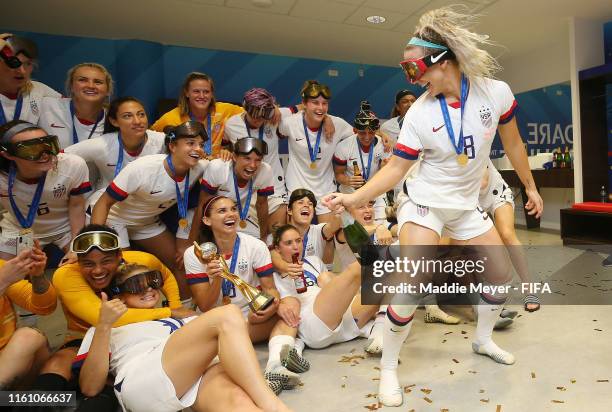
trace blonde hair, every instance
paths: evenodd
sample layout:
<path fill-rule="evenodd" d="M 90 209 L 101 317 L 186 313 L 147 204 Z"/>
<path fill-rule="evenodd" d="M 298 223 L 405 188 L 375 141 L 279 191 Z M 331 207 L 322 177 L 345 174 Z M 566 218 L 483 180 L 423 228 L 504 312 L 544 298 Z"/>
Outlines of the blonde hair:
<path fill-rule="evenodd" d="M 129 264 L 123 264 L 119 266 L 117 273 L 115 276 L 115 283 L 119 285 L 125 282 L 129 278 L 130 278 L 132 274 L 136 272 L 140 273 L 149 271 L 150 269 L 146 266 L 139 264 L 131 263 Z"/>
<path fill-rule="evenodd" d="M 190 110 L 189 105 L 189 101 L 185 94 L 188 92 L 191 81 L 202 80 L 209 82 L 211 90 L 211 99 L 208 111 L 210 113 L 214 111 L 215 107 L 216 101 L 214 93 L 215 89 L 213 80 L 209 75 L 199 72 L 192 72 L 187 75 L 184 81 L 178 98 L 178 105 L 179 111 L 181 116 L 189 114 Z"/>
<path fill-rule="evenodd" d="M 72 97 L 72 85 L 76 71 L 80 68 L 85 67 L 96 69 L 103 73 L 104 75 L 108 90 L 108 98 L 110 99 L 113 93 L 114 85 L 112 77 L 108 70 L 101 64 L 89 62 L 85 62 L 76 65 L 71 68 L 67 73 L 65 88 L 67 96 Z"/>
<path fill-rule="evenodd" d="M 496 72 L 500 71 L 501 67 L 492 55 L 480 48 L 485 45 L 495 45 L 495 43 L 489 40 L 489 36 L 476 33 L 469 30 L 476 22 L 478 16 L 468 14 L 466 5 L 452 5 L 429 11 L 421 16 L 415 30 L 414 36 L 430 42 L 448 47 L 455 55 L 461 72 L 470 77 L 485 77 L 492 78 Z M 439 52 L 439 49 L 409 45 L 405 48 L 421 47 L 427 55 Z"/>

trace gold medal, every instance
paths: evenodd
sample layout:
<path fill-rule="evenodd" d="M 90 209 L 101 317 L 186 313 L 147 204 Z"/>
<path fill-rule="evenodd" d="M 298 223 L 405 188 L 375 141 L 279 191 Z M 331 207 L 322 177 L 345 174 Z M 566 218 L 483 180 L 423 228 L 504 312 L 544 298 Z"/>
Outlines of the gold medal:
<path fill-rule="evenodd" d="M 187 219 L 183 218 L 181 218 L 180 220 L 179 218 L 178 224 L 181 229 L 185 229 L 188 225 L 188 223 Z"/>
<path fill-rule="evenodd" d="M 246 229 L 247 225 L 246 221 L 242 220 L 241 220 L 239 224 L 240 227 L 244 229 L 245 227 Z"/>
<path fill-rule="evenodd" d="M 469 160 L 467 155 L 463 153 L 458 155 L 457 156 L 457 163 L 461 166 L 466 166 Z"/>
<path fill-rule="evenodd" d="M 314 169 L 313 170 L 317 168 L 316 162 L 312 162 L 310 165 L 310 169 Z"/>

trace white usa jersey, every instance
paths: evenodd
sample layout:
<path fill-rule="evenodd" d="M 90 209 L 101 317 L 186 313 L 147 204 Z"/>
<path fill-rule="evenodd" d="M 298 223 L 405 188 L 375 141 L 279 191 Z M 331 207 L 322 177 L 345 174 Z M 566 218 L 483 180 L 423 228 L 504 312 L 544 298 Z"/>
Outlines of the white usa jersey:
<path fill-rule="evenodd" d="M 279 156 L 279 140 L 278 127 L 270 123 L 266 123 L 258 129 L 247 129 L 243 113 L 230 117 L 225 124 L 225 140 L 229 141 L 233 144 L 239 139 L 245 137 L 260 137 L 267 143 L 268 149 L 268 154 L 264 156 L 263 161 L 270 165 L 272 169 L 274 188 L 274 197 L 283 196 L 287 194 L 285 183 L 285 174 Z M 281 116 L 286 117 L 292 114 L 291 110 L 287 108 L 280 108 Z"/>
<path fill-rule="evenodd" d="M 404 117 L 397 116 L 390 119 L 386 121 L 381 125 L 380 130 L 388 136 L 395 142 L 397 142 L 400 131 L 403 123 Z"/>
<path fill-rule="evenodd" d="M 128 164 L 111 182 L 106 189 L 106 193 L 119 202 L 111 207 L 108 217 L 111 221 L 132 225 L 145 225 L 154 223 L 158 220 L 158 216 L 177 202 L 177 198 L 175 181 L 165 169 L 164 164 L 167 154 L 157 154 L 141 157 Z M 189 172 L 189 188 L 201 177 L 208 164 L 208 160 L 200 160 L 197 165 L 191 168 Z M 181 192 L 181 196 L 185 195 L 185 178 L 176 181 Z"/>
<path fill-rule="evenodd" d="M 68 213 L 68 205 L 70 197 L 83 194 L 91 191 L 87 167 L 84 160 L 75 155 L 60 153 L 57 157 L 57 167 L 47 173 L 37 213 L 32 228 L 35 238 L 41 238 L 70 232 L 70 225 Z M 5 211 L 4 217 L 0 222 L 0 226 L 5 237 L 16 237 L 22 228 L 18 221 L 10 204 L 8 192 L 8 176 L 7 172 L 0 172 L 0 203 Z M 28 211 L 36 190 L 38 181 L 26 183 L 16 178 L 13 193 L 16 204 L 23 216 L 27 217 Z"/>
<path fill-rule="evenodd" d="M 354 162 L 356 162 L 360 172 L 365 179 L 367 174 L 368 180 L 375 175 L 382 165 L 383 160 L 391 155 L 384 152 L 384 145 L 379 137 L 375 137 L 370 146 L 368 152 L 364 152 L 360 146 L 357 135 L 354 135 L 341 141 L 337 147 L 333 159 L 334 164 L 346 167 L 344 174 L 349 177 L 354 175 Z M 350 193 L 354 192 L 354 188 L 350 186 L 339 185 L 340 192 L 345 193 Z M 368 169 L 368 159 L 372 150 L 372 160 L 371 165 Z"/>
<path fill-rule="evenodd" d="M 182 319 L 167 318 L 155 320 L 139 322 L 112 328 L 111 332 L 109 350 L 109 373 L 115 376 L 115 383 L 120 385 L 129 369 L 129 363 L 139 357 L 145 355 L 159 345 L 164 344 L 169 335 L 191 321 L 197 318 L 197 315 Z M 72 369 L 80 369 L 88 356 L 96 328 L 91 326 L 86 332 L 72 365 Z"/>
<path fill-rule="evenodd" d="M 325 223 L 322 223 L 314 225 L 311 224 L 308 230 L 305 234 L 303 238 L 305 245 L 303 256 L 307 257 L 310 256 L 315 256 L 322 260 L 325 251 L 326 241 L 323 236 L 323 228 L 325 225 Z"/>
<path fill-rule="evenodd" d="M 290 277 L 282 278 L 278 273 L 274 272 L 274 281 L 281 298 L 282 299 L 289 296 L 297 297 L 301 305 L 301 312 L 306 307 L 313 305 L 316 298 L 321 289 L 318 284 L 318 278 L 320 274 L 327 271 L 326 266 L 322 261 L 322 260 L 315 256 L 309 256 L 303 259 L 303 272 L 306 279 L 307 290 L 302 293 L 297 293 L 294 279 Z"/>
<path fill-rule="evenodd" d="M 302 113 L 296 113 L 281 120 L 279 127 L 280 133 L 288 137 L 289 159 L 286 174 L 286 183 L 289 193 L 302 187 L 311 190 L 318 199 L 336 190 L 332 162 L 333 155 L 339 142 L 353 134 L 353 128 L 345 121 L 339 117 L 327 115 L 333 122 L 335 130 L 331 143 L 327 139 L 323 130 L 321 134 L 319 150 L 316 154 L 316 169 L 309 168 L 312 163 L 304 130 Z M 307 128 L 312 150 L 314 150 L 316 141 L 317 132 Z"/>
<path fill-rule="evenodd" d="M 84 159 L 89 165 L 93 165 L 98 173 L 99 178 L 96 182 L 92 182 L 93 189 L 95 193 L 88 199 L 88 203 L 93 206 L 98 199 L 115 176 L 115 171 L 119 156 L 119 149 L 118 132 L 103 134 L 100 138 L 86 140 L 70 146 L 65 149 L 65 152 L 77 155 Z M 146 142 L 139 153 L 133 153 L 123 150 L 123 161 L 120 170 L 122 170 L 130 163 L 140 157 L 152 154 L 160 154 L 164 149 L 164 144 L 165 134 L 156 131 L 146 130 Z"/>
<path fill-rule="evenodd" d="M 469 90 L 464 110 L 463 131 L 465 142 L 464 152 L 468 157 L 468 163 L 464 166 L 457 164 L 457 155 L 449 137 L 438 99 L 424 93 L 407 112 L 399 138 L 394 149 L 394 154 L 403 158 L 415 160 L 423 152 L 419 173 L 405 183 L 410 199 L 420 205 L 449 209 L 472 210 L 478 206 L 478 197 L 483 170 L 489 158 L 490 150 L 498 125 L 509 121 L 513 118 L 517 104 L 509 86 L 501 81 L 485 78 L 476 78 L 469 81 Z M 459 103 L 447 105 L 456 140 L 458 139 L 461 125 Z"/>
<path fill-rule="evenodd" d="M 7 122 L 13 120 L 23 120 L 34 124 L 38 123 L 41 112 L 41 106 L 43 97 L 60 98 L 61 94 L 44 84 L 36 81 L 32 81 L 32 88 L 29 92 L 22 95 L 22 104 L 21 111 L 17 119 L 15 116 L 15 111 L 19 96 L 6 96 L 0 93 L 0 103 L 4 112 L 5 118 Z"/>
<path fill-rule="evenodd" d="M 72 99 L 68 98 L 43 98 L 41 106 L 41 113 L 39 121 L 39 126 L 49 133 L 57 136 L 62 150 L 74 144 L 73 125 L 76 131 L 79 142 L 101 136 L 103 133 L 105 117 L 105 112 L 97 122 L 92 123 L 78 119 L 76 116 L 72 116 L 70 110 L 70 103 Z"/>
<path fill-rule="evenodd" d="M 234 185 L 234 162 L 225 162 L 220 159 L 214 159 L 210 163 L 203 176 L 201 182 L 201 189 L 207 193 L 213 195 L 223 195 L 237 202 L 238 201 Z M 267 197 L 275 193 L 272 178 L 272 168 L 265 162 L 261 162 L 256 174 L 254 174 L 251 200 L 248 213 L 248 218 L 258 226 L 258 222 L 256 208 L 256 201 L 258 196 L 262 196 Z M 242 209 L 246 206 L 246 202 L 249 183 L 244 186 L 238 186 L 239 195 Z M 239 228 L 239 231 L 244 231 L 244 229 Z"/>
<path fill-rule="evenodd" d="M 271 276 L 273 273 L 271 258 L 268 248 L 264 242 L 252 236 L 242 233 L 237 233 L 240 242 L 235 269 L 233 273 L 252 286 L 256 287 L 260 286 L 260 278 Z M 207 272 L 207 266 L 199 261 L 195 254 L 193 245 L 185 250 L 184 257 L 185 274 L 188 285 L 193 285 L 205 282 L 212 282 L 223 281 L 222 278 L 209 279 Z M 221 305 L 223 296 L 228 296 L 231 300 L 231 302 L 241 308 L 243 315 L 246 317 L 249 311 L 248 302 L 239 290 L 232 284 L 225 281 L 217 301 L 217 305 Z M 232 254 L 223 256 L 231 269 Z"/>

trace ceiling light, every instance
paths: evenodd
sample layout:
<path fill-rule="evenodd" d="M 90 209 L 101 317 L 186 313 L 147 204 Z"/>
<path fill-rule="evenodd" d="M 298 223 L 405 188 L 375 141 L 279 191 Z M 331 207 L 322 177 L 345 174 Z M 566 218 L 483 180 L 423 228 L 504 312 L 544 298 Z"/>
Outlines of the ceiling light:
<path fill-rule="evenodd" d="M 386 18 L 382 16 L 372 15 L 374 16 L 368 16 L 366 19 L 367 22 L 374 24 L 381 24 L 385 22 L 386 20 Z"/>

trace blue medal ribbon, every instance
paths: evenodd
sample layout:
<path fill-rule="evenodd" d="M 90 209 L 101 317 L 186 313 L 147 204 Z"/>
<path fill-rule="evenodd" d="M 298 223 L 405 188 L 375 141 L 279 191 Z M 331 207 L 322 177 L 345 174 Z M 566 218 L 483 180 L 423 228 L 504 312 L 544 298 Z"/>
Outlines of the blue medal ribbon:
<path fill-rule="evenodd" d="M 10 204 L 15 216 L 19 222 L 20 226 L 25 229 L 31 228 L 36 217 L 46 178 L 46 173 L 41 177 L 40 177 L 31 203 L 28 211 L 27 218 L 24 218 L 14 199 L 13 191 L 17 170 L 14 162 L 11 162 L 9 167 L 8 186 L 8 192 Z"/>
<path fill-rule="evenodd" d="M 362 175 L 364 180 L 366 181 L 369 179 L 369 175 L 371 170 L 372 159 L 373 161 L 374 146 L 376 142 L 375 138 L 369 148 L 367 170 L 365 166 L 362 155 L 362 147 L 361 145 L 358 137 L 356 137 L 359 150 L 359 157 L 362 168 Z"/>
<path fill-rule="evenodd" d="M 72 123 L 73 140 L 73 144 L 79 143 L 79 139 L 75 124 L 75 110 L 74 105 L 72 99 L 69 105 Z M 104 110 L 102 110 L 99 115 L 90 132 L 87 139 L 90 139 L 97 128 L 98 125 L 104 116 Z"/>
<path fill-rule="evenodd" d="M 176 175 L 174 167 L 171 159 L 171 155 L 168 155 L 166 159 L 168 166 L 172 173 L 176 191 L 178 212 L 180 218 L 185 219 L 187 215 L 188 202 L 189 194 L 189 169 L 187 172 L 185 179 L 185 185 L 184 196 L 182 196 L 178 183 L 176 180 Z"/>
<path fill-rule="evenodd" d="M 121 138 L 121 134 L 119 131 L 118 136 L 119 151 L 114 173 L 114 177 L 116 177 L 119 173 L 121 171 L 124 157 L 124 148 L 123 143 Z"/>
<path fill-rule="evenodd" d="M 12 120 L 19 120 L 22 109 L 23 103 L 23 96 L 20 92 L 19 96 L 16 101 L 16 104 Z M 1 102 L 0 103 L 0 125 L 4 124 L 8 122 L 3 108 Z"/>
<path fill-rule="evenodd" d="M 447 106 L 446 100 L 443 94 L 438 95 L 438 98 L 445 124 L 451 143 L 452 143 L 457 155 L 461 154 L 464 150 L 463 123 L 463 118 L 465 103 L 466 103 L 468 90 L 467 79 L 464 75 L 462 75 L 461 84 L 460 109 L 461 113 L 459 141 L 456 142 L 451 120 Z"/>
<path fill-rule="evenodd" d="M 248 185 L 248 190 L 246 198 L 244 207 L 242 206 L 239 188 L 238 186 L 236 172 L 232 170 L 233 179 L 237 205 L 239 214 L 242 221 L 246 221 L 247 218 L 251 200 L 253 187 L 253 178 L 250 179 Z"/>
<path fill-rule="evenodd" d="M 207 118 L 206 130 L 207 130 L 208 139 L 206 140 L 204 149 L 206 153 L 209 157 L 212 153 L 212 139 L 213 141 L 212 132 L 212 117 L 210 113 L 208 113 Z M 200 122 L 199 121 L 191 112 L 190 112 L 189 111 L 189 116 L 192 121 Z"/>
<path fill-rule="evenodd" d="M 318 153 L 321 139 L 322 129 L 322 124 L 318 129 L 314 148 L 313 152 L 309 136 L 308 129 L 305 119 L 305 117 L 303 114 L 303 126 L 306 139 L 308 147 L 310 158 L 312 163 L 316 163 L 316 158 Z"/>
<path fill-rule="evenodd" d="M 303 260 L 304 260 L 306 251 L 306 249 L 308 242 L 308 236 L 310 228 L 310 226 L 305 233 L 305 234 L 303 238 L 302 259 Z"/>
<path fill-rule="evenodd" d="M 405 115 L 397 118 L 397 122 L 399 126 L 400 130 L 401 130 L 404 121 Z"/>
<path fill-rule="evenodd" d="M 230 264 L 230 273 L 235 274 L 236 265 L 237 263 L 240 245 L 240 236 L 236 233 L 236 239 L 234 243 Z M 222 288 L 222 292 L 223 296 L 227 296 L 234 297 L 236 296 L 235 292 L 235 288 L 234 284 L 227 280 L 223 278 Z"/>
<path fill-rule="evenodd" d="M 264 139 L 264 125 L 263 125 L 259 127 L 258 131 L 258 135 L 259 139 L 263 141 Z M 248 123 L 246 119 L 246 115 L 245 114 L 244 120 L 245 126 L 247 131 L 248 137 L 252 137 L 250 132 L 251 128 Z"/>

